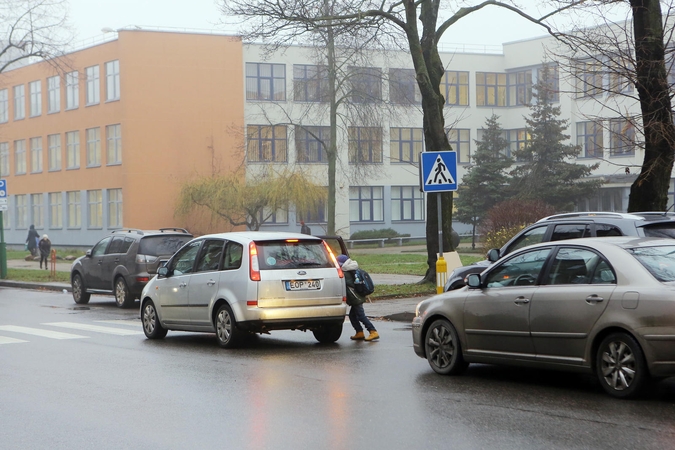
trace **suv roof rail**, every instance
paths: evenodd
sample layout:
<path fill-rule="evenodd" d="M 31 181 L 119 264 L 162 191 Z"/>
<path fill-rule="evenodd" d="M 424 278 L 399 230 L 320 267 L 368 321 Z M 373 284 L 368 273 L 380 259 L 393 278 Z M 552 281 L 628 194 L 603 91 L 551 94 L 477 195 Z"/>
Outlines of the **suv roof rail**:
<path fill-rule="evenodd" d="M 191 234 L 187 230 L 183 228 L 169 227 L 167 228 L 160 228 L 159 231 L 161 232 L 168 231 L 181 232 L 187 234 Z"/>
<path fill-rule="evenodd" d="M 139 229 L 129 228 L 124 228 L 120 229 L 116 229 L 111 231 L 111 233 L 132 233 L 132 232 L 142 235 L 145 233 L 143 231 Z"/>
<path fill-rule="evenodd" d="M 545 217 L 536 222 L 543 222 L 543 221 L 559 219 L 581 217 L 604 217 L 615 218 L 634 219 L 638 220 L 642 218 L 639 215 L 626 213 L 606 212 L 599 211 L 597 212 L 579 212 L 565 213 L 557 214 Z M 643 212 L 638 214 L 644 214 Z"/>
<path fill-rule="evenodd" d="M 636 212 L 635 214 L 643 216 L 655 216 L 670 217 L 675 216 L 675 212 L 661 211 L 643 211 L 641 212 Z"/>

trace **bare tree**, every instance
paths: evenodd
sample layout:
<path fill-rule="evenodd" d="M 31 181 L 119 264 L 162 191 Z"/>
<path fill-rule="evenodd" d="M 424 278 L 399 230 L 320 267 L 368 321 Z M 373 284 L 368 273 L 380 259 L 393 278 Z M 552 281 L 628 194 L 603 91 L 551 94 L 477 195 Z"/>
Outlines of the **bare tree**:
<path fill-rule="evenodd" d="M 63 55 L 64 50 L 70 39 L 70 35 L 67 23 L 67 2 L 63 0 L 0 0 L 0 60 L 0 73 L 36 59 L 49 60 L 56 63 L 55 57 Z"/>

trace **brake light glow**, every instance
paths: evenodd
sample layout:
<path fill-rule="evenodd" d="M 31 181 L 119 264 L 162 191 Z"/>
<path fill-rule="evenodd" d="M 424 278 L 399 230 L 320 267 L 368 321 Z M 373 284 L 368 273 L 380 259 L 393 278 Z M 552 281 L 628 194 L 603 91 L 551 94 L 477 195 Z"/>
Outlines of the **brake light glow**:
<path fill-rule="evenodd" d="M 136 277 L 136 281 L 142 283 L 146 283 L 148 282 L 150 278 L 148 277 Z"/>
<path fill-rule="evenodd" d="M 339 277 L 340 278 L 344 278 L 344 275 L 338 262 L 329 245 L 324 241 L 323 240 L 323 244 L 326 249 L 327 250 L 331 260 L 332 260 L 334 265 L 337 269 Z"/>
<path fill-rule="evenodd" d="M 247 306 L 257 307 L 258 305 L 258 301 L 256 300 L 249 300 L 246 302 Z"/>
<path fill-rule="evenodd" d="M 346 296 L 343 296 L 342 301 L 344 303 L 346 303 L 347 299 Z"/>
<path fill-rule="evenodd" d="M 297 239 L 287 239 L 286 242 L 292 243 L 296 243 L 300 241 Z"/>
<path fill-rule="evenodd" d="M 250 279 L 253 281 L 260 281 L 261 279 L 260 275 L 259 264 L 257 255 L 258 255 L 256 244 L 252 241 L 249 245 L 249 257 Z"/>

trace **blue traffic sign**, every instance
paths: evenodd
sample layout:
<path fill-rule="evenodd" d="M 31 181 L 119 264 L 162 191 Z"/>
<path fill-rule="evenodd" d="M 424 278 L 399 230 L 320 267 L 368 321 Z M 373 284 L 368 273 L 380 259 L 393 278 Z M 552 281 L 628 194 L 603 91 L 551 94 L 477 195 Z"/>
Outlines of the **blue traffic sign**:
<path fill-rule="evenodd" d="M 0 179 L 0 198 L 6 198 L 7 196 L 7 184 L 5 179 Z"/>
<path fill-rule="evenodd" d="M 456 191 L 458 186 L 457 179 L 457 156 L 455 151 L 443 151 L 441 152 L 423 152 L 420 154 L 421 168 L 421 190 L 424 192 L 439 192 Z"/>

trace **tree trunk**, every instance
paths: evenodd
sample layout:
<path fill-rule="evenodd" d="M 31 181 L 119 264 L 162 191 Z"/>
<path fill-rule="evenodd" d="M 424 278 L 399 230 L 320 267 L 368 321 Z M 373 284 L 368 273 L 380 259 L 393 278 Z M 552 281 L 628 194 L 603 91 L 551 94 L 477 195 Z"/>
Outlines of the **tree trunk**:
<path fill-rule="evenodd" d="M 330 110 L 329 114 L 330 122 L 330 141 L 327 149 L 328 167 L 328 195 L 326 208 L 327 220 L 327 235 L 332 236 L 336 234 L 336 219 L 335 215 L 336 207 L 336 171 L 337 149 L 337 107 L 336 76 L 335 45 L 332 27 L 327 29 L 327 57 Z"/>
<path fill-rule="evenodd" d="M 631 188 L 627 211 L 665 211 L 667 207 L 669 186 L 674 161 L 673 144 L 675 140 L 675 128 L 672 114 L 669 88 L 666 71 L 662 17 L 659 0 L 631 0 L 635 43 L 637 86 L 643 121 L 645 144 L 645 155 L 641 171 Z"/>

